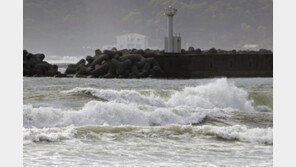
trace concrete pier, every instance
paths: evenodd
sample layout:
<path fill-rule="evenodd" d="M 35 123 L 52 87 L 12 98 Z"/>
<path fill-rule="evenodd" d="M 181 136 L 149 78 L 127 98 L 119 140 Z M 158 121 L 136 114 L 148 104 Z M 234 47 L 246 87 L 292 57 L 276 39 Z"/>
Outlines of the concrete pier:
<path fill-rule="evenodd" d="M 258 53 L 254 54 L 169 54 L 157 55 L 153 56 L 159 63 L 166 75 L 166 78 L 199 78 L 222 77 L 273 77 L 273 54 L 263 54 Z"/>

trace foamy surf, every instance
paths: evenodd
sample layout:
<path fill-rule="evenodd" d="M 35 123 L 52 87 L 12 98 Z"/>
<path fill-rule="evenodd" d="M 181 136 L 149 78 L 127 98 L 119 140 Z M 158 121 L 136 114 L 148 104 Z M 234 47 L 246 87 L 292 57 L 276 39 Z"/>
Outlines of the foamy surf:
<path fill-rule="evenodd" d="M 247 79 L 204 79 L 182 80 L 146 79 L 137 80 L 99 79 L 51 78 L 24 78 L 23 135 L 23 144 L 24 166 L 98 166 L 98 164 L 108 166 L 176 166 L 176 162 L 181 166 L 208 166 L 213 165 L 232 166 L 272 166 L 273 133 L 272 104 L 272 79 L 261 78 Z"/>
<path fill-rule="evenodd" d="M 132 103 L 137 103 L 150 105 L 155 106 L 165 106 L 165 104 L 162 99 L 154 94 L 153 92 L 148 94 L 144 95 L 137 91 L 133 90 L 120 90 L 104 89 L 88 88 L 84 88 L 79 87 L 66 91 L 62 91 L 62 93 L 71 94 L 89 94 L 95 97 L 99 98 L 103 100 L 112 101 L 120 103 L 127 103 L 125 104 Z"/>
<path fill-rule="evenodd" d="M 231 108 L 235 110 L 246 111 L 255 111 L 253 104 L 253 100 L 248 98 L 248 93 L 241 88 L 236 87 L 233 83 L 229 83 L 225 77 L 221 79 L 217 79 L 213 82 L 204 85 L 200 85 L 193 87 L 186 87 L 180 91 L 174 90 L 170 90 L 169 97 L 165 98 L 158 95 L 153 91 L 151 91 L 147 94 L 141 94 L 141 90 L 121 90 L 107 89 L 87 88 L 77 87 L 73 89 L 61 92 L 68 94 L 90 94 L 93 96 L 110 101 L 114 101 L 120 103 L 137 103 L 161 107 L 170 107 L 183 106 L 198 107 L 206 109 L 221 108 Z"/>
<path fill-rule="evenodd" d="M 176 90 L 169 90 L 166 96 L 162 96 L 151 90 L 119 90 L 77 87 L 63 92 L 65 94 L 72 95 L 89 94 L 102 100 L 95 100 L 88 102 L 79 110 L 55 108 L 51 107 L 35 107 L 31 105 L 24 105 L 24 111 L 23 118 L 25 127 L 57 127 L 73 125 L 77 126 L 92 125 L 102 125 L 105 123 L 116 126 L 121 125 L 150 126 L 157 125 L 180 124 L 196 124 L 201 123 L 206 117 L 218 118 L 231 116 L 231 112 L 237 111 L 252 112 L 258 109 L 266 112 L 270 108 L 263 106 L 256 106 L 256 109 L 253 106 L 253 101 L 248 99 L 248 93 L 242 89 L 237 87 L 233 83 L 229 83 L 224 77 L 204 85 L 200 85 L 193 87 L 186 87 L 180 91 Z"/>
<path fill-rule="evenodd" d="M 243 111 L 254 111 L 251 100 L 248 100 L 248 93 L 244 90 L 235 86 L 233 83 L 229 83 L 225 77 L 221 79 L 217 79 L 213 82 L 204 85 L 200 85 L 195 87 L 185 87 L 182 91 L 174 93 L 168 101 L 167 104 L 171 106 L 181 105 L 185 105 L 205 108 L 209 109 L 217 107 L 218 108 L 231 108 Z"/>
<path fill-rule="evenodd" d="M 208 125 L 198 127 L 197 131 L 203 134 L 208 135 L 213 135 L 220 138 L 228 140 L 237 140 L 247 142 L 256 143 L 269 144 L 273 144 L 273 129 L 271 128 L 252 128 L 250 129 L 245 126 L 239 125 L 235 125 L 227 127 L 220 127 Z"/>
<path fill-rule="evenodd" d="M 67 126 L 69 127 L 55 128 L 43 128 L 41 129 L 33 127 L 31 128 L 24 128 L 23 131 L 23 138 L 24 144 L 29 144 L 32 142 L 56 142 L 64 140 L 67 140 L 75 138 L 77 131 L 75 127 L 73 126 Z"/>
<path fill-rule="evenodd" d="M 115 137 L 124 136 L 132 138 L 135 137 L 145 140 L 150 137 L 165 138 L 179 138 L 181 139 L 190 138 L 194 139 L 196 137 L 206 136 L 210 136 L 227 140 L 235 140 L 243 142 L 265 144 L 269 145 L 273 144 L 273 128 L 248 128 L 245 126 L 241 125 L 225 126 L 221 127 L 210 125 L 195 126 L 187 125 L 178 125 L 174 124 L 170 125 L 156 127 L 146 126 L 111 126 L 107 125 L 97 126 L 88 126 L 76 127 L 72 126 L 57 128 L 44 128 L 40 129 L 36 128 L 30 128 L 24 129 L 24 140 L 26 145 L 32 142 L 60 142 L 66 140 L 79 139 L 90 140 L 94 140 L 98 139 L 103 140 L 110 140 Z"/>
<path fill-rule="evenodd" d="M 211 110 L 199 108 L 190 108 L 185 106 L 181 106 L 169 108 L 150 108 L 150 109 L 132 104 L 112 102 L 90 101 L 80 110 L 68 110 L 50 107 L 34 107 L 31 105 L 24 105 L 23 122 L 24 127 L 36 127 L 40 128 L 49 127 L 60 127 L 72 125 L 78 126 L 91 125 L 100 125 L 107 124 L 116 126 L 121 125 L 150 126 L 156 125 L 179 124 L 189 124 L 194 123 L 196 124 L 202 122 L 207 117 L 228 117 L 227 110 L 223 110 L 216 108 Z"/>

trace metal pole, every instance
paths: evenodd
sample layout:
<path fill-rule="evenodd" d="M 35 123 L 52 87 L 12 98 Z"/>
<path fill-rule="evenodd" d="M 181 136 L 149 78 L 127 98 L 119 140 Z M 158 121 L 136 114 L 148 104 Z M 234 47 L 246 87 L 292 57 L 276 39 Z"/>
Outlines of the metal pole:
<path fill-rule="evenodd" d="M 171 52 L 170 53 L 174 52 L 174 44 L 173 27 L 173 16 L 176 14 L 177 10 L 177 9 L 170 6 L 168 7 L 170 8 L 166 8 L 165 11 L 165 15 L 167 15 L 167 43 L 165 44 L 167 48 L 167 52 Z"/>
<path fill-rule="evenodd" d="M 168 16 L 168 23 L 167 27 L 168 37 L 168 50 L 169 52 L 173 52 L 173 16 Z"/>

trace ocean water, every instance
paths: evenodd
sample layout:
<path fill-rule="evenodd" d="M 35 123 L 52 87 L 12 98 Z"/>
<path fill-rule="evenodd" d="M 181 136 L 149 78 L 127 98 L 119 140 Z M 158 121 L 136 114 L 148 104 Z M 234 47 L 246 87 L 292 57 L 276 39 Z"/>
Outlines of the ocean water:
<path fill-rule="evenodd" d="M 46 61 L 51 64 L 59 65 L 58 66 L 58 72 L 59 70 L 62 74 L 63 73 L 65 72 L 68 65 L 71 64 L 76 64 L 79 60 L 84 59 L 85 59 L 85 57 L 79 56 L 64 56 L 52 55 L 48 55 L 45 60 Z"/>
<path fill-rule="evenodd" d="M 95 79 L 73 78 L 24 78 L 23 109 L 23 160 L 24 166 L 118 166 L 208 166 L 212 167 L 217 166 L 234 167 L 253 166 L 259 167 L 272 166 L 273 159 L 273 78 L 238 78 L 228 79 L 224 78 L 204 79 L 176 80 L 150 79 Z"/>

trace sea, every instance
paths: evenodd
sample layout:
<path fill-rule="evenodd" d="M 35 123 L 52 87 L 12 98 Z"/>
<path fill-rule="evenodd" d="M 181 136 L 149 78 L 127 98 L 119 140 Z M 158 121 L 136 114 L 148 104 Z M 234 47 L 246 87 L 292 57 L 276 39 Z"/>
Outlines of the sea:
<path fill-rule="evenodd" d="M 29 167 L 69 166 L 67 167 L 80 166 L 90 167 L 95 166 L 136 167 L 148 166 L 179 167 L 267 167 L 273 165 L 273 78 L 221 78 L 199 79 L 111 79 L 77 78 L 52 78 L 48 77 L 36 78 L 23 77 L 23 165 Z"/>
<path fill-rule="evenodd" d="M 221 78 L 199 79 L 103 79 L 69 78 L 52 78 L 48 77 L 36 78 L 23 77 L 23 165 L 29 167 L 72 166 L 82 166 L 89 167 L 93 166 L 138 167 L 144 166 L 183 167 L 262 167 L 273 166 L 273 78 Z M 48 56 L 47 62 L 59 65 L 59 71 L 64 72 L 68 64 L 77 62 L 83 57 L 60 56 Z"/>

